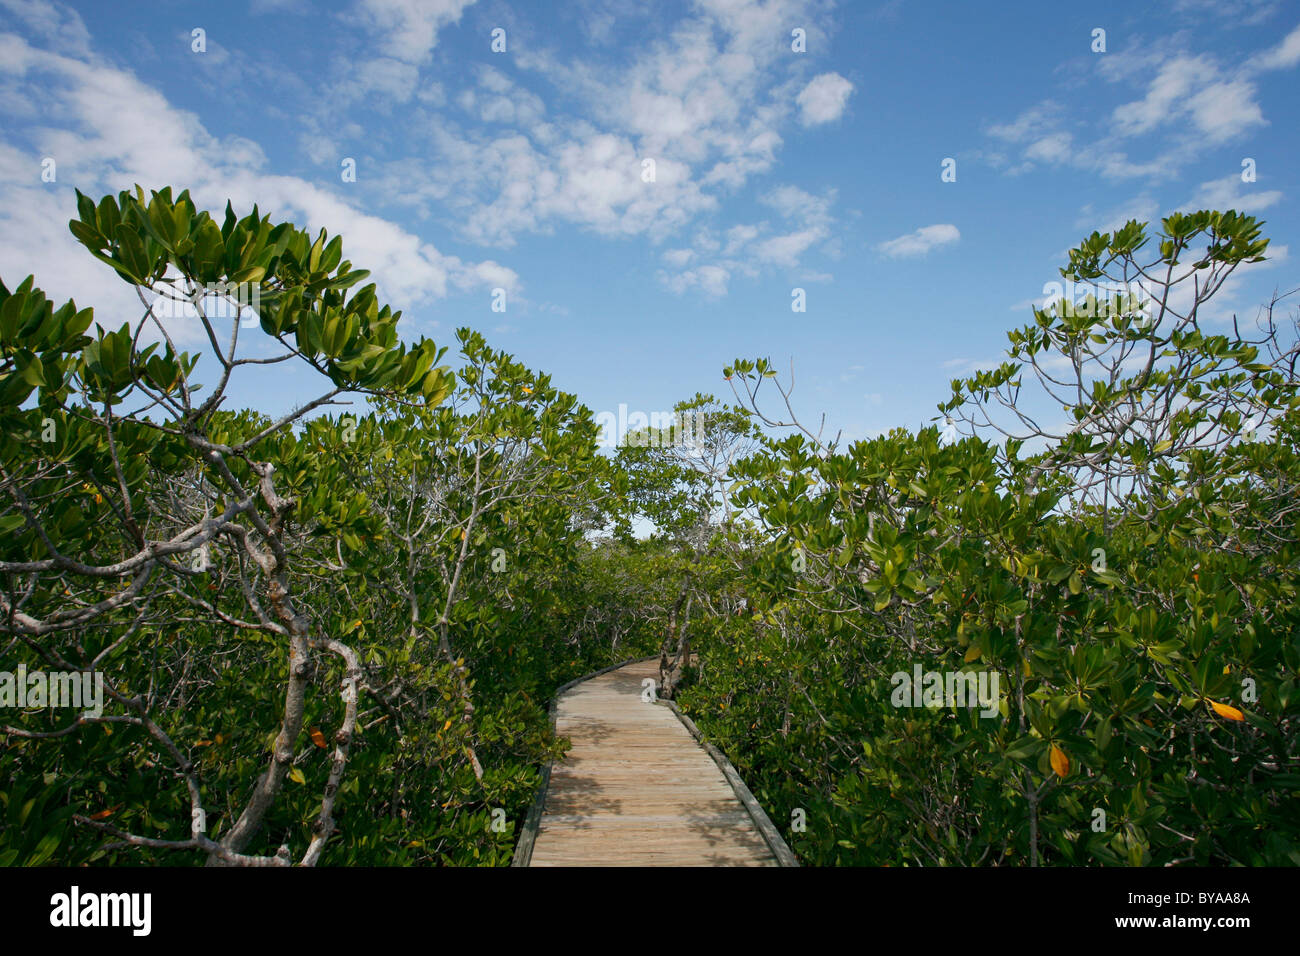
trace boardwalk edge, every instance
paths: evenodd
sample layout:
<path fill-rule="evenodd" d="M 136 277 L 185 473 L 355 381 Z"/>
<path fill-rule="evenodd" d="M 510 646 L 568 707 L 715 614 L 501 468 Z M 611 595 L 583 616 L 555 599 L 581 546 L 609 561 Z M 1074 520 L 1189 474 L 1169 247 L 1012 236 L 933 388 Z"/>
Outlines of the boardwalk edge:
<path fill-rule="evenodd" d="M 529 867 L 544 808 L 552 768 L 555 761 L 548 761 L 542 770 L 542 775 L 536 795 L 523 824 L 511 863 L 511 867 Z M 551 731 L 554 736 L 556 724 L 558 699 L 568 690 L 588 680 L 631 664 L 659 658 L 657 654 L 635 658 L 630 658 L 583 675 L 560 686 L 553 695 L 549 707 L 549 718 Z"/>
<path fill-rule="evenodd" d="M 739 800 L 746 809 L 762 837 L 782 867 L 800 867 L 799 862 L 766 813 L 723 753 L 705 738 L 699 729 L 674 701 L 663 699 L 657 701 L 671 710 L 716 763 Z"/>

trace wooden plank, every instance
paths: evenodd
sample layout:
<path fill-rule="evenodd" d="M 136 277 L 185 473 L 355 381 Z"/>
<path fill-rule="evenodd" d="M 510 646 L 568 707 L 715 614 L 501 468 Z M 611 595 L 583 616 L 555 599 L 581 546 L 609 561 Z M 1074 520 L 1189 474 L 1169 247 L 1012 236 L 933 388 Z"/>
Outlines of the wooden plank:
<path fill-rule="evenodd" d="M 512 859 L 511 867 L 528 867 L 540 823 L 553 765 L 549 763 L 543 768 L 541 781 L 536 797 L 527 814 L 523 828 Z M 613 671 L 637 660 L 630 659 L 609 666 L 569 682 L 558 688 L 549 708 L 549 718 L 552 732 L 556 727 L 557 705 L 559 697 L 569 689 L 594 677 Z M 638 660 L 650 660 L 650 657 Z"/>
<path fill-rule="evenodd" d="M 761 806 L 722 752 L 706 740 L 692 720 L 688 717 L 671 701 L 661 701 L 671 708 L 693 736 L 715 761 L 728 781 L 737 797 L 741 801 L 769 848 L 777 858 L 779 865 L 786 867 L 798 867 L 797 859 Z"/>
<path fill-rule="evenodd" d="M 573 746 L 564 760 L 550 767 L 533 832 L 520 837 L 529 840 L 524 859 L 517 851 L 515 866 L 798 865 L 775 850 L 763 826 L 772 827 L 748 791 L 739 796 L 731 766 L 711 755 L 675 710 L 642 699 L 643 680 L 658 678 L 658 657 L 619 666 L 562 689 L 552 706 L 556 734 L 569 737 Z"/>

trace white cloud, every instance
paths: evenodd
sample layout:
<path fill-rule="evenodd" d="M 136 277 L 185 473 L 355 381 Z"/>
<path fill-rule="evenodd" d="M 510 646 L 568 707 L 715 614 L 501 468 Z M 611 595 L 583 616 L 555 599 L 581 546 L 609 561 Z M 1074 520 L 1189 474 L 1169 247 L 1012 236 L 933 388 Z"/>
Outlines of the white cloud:
<path fill-rule="evenodd" d="M 1252 65 L 1259 70 L 1283 69 L 1293 67 L 1300 63 L 1300 26 L 1297 26 L 1274 48 L 1262 54 L 1253 61 Z"/>
<path fill-rule="evenodd" d="M 1229 82 L 1219 82 L 1211 84 L 1191 97 L 1189 108 L 1193 124 L 1213 142 L 1221 142 L 1234 138 L 1252 128 L 1266 123 L 1260 106 L 1255 100 L 1255 86 L 1244 80 L 1234 80 Z"/>
<path fill-rule="evenodd" d="M 629 139 L 579 123 L 570 128 L 569 137 L 542 149 L 527 135 L 516 133 L 467 139 L 450 130 L 434 131 L 438 150 L 449 161 L 425 180 L 425 188 L 433 190 L 454 210 L 461 212 L 460 225 L 468 239 L 510 247 L 520 231 L 543 231 L 556 220 L 588 228 L 602 235 L 647 235 L 653 238 L 664 238 L 698 213 L 715 207 L 718 200 L 703 193 L 685 164 L 665 158 L 656 161 L 654 181 L 646 182 L 641 155 Z"/>
<path fill-rule="evenodd" d="M 919 256 L 926 255 L 934 248 L 960 240 L 959 230 L 952 224 L 936 224 L 920 228 L 909 234 L 878 244 L 875 249 L 892 258 Z"/>
<path fill-rule="evenodd" d="M 1133 163 L 1123 152 L 1107 147 L 1106 139 L 1090 140 L 1086 148 L 1076 148 L 1074 133 L 1062 128 L 1064 108 L 1054 100 L 1046 100 L 1024 110 L 1012 122 L 990 125 L 986 131 L 990 136 L 1007 143 L 1020 145 L 1023 160 L 1012 164 L 1001 151 L 975 151 L 971 157 L 983 160 L 995 168 L 1002 168 L 1010 176 L 1020 175 L 1032 170 L 1040 163 L 1069 166 L 1097 172 L 1106 177 L 1119 179 L 1168 173 L 1174 164 L 1167 154 L 1147 163 Z"/>
<path fill-rule="evenodd" d="M 420 219 L 434 215 L 468 241 L 510 248 L 522 233 L 546 234 L 565 225 L 612 237 L 642 236 L 656 243 L 678 237 L 720 206 L 720 199 L 774 168 L 787 129 L 841 116 L 854 85 L 835 72 L 809 79 L 811 58 L 789 56 L 789 23 L 802 24 L 813 41 L 824 42 L 822 0 L 696 0 L 684 19 L 668 21 L 625 4 L 616 22 L 595 24 L 589 32 L 596 40 L 628 33 L 626 17 L 632 13 L 643 38 L 576 58 L 547 52 L 544 35 L 512 45 L 507 67 L 480 66 L 465 79 L 440 76 L 448 90 L 429 78 L 427 69 L 473 0 L 352 0 L 341 20 L 374 48 L 372 55 L 321 61 L 331 79 L 290 127 L 291 142 L 330 176 L 311 191 L 262 174 L 266 160 L 256 143 L 217 136 L 129 73 L 99 69 L 87 53 L 80 69 L 96 71 L 94 83 L 70 64 L 33 66 L 27 45 L 0 37 L 0 77 L 24 76 L 18 103 L 31 104 L 33 118 L 63 107 L 69 112 L 39 132 L 41 150 L 58 149 L 60 171 L 107 190 L 131 183 L 180 183 L 224 206 L 223 189 L 233 183 L 275 215 L 295 214 L 338 230 L 323 217 L 386 203 Z M 719 225 L 714 248 L 691 241 L 685 258 L 664 257 L 665 269 L 692 271 L 683 287 L 722 295 L 732 277 L 757 275 L 761 269 L 797 267 L 813 248 L 834 254 L 828 201 L 797 190 L 784 195 L 770 221 Z M 436 297 L 483 277 L 483 270 L 441 253 L 409 232 L 387 233 L 376 219 L 347 219 L 374 248 L 376 258 L 412 281 L 375 274 L 382 288 Z M 393 152 L 370 117 L 374 111 L 394 116 L 407 150 Z M 31 96 L 35 72 L 58 73 L 66 90 Z M 340 187 L 337 164 L 345 156 L 357 158 L 362 170 L 358 184 Z M 298 0 L 264 0 L 259 13 L 301 9 Z M 131 103 L 126 120 L 154 136 L 124 134 L 121 103 Z M 345 233 L 349 253 L 360 266 L 370 264 Z M 10 8 L 42 9 L 23 0 L 0 0 Z M 0 81 L 0 110 L 6 109 L 11 86 Z M 643 178 L 646 158 L 655 160 L 654 181 Z M 238 48 L 231 48 L 229 62 L 243 70 Z M 264 185 L 285 211 L 261 197 Z M 98 124 L 86 118 L 93 111 L 105 118 Z M 281 109 L 287 122 L 292 100 Z"/>
<path fill-rule="evenodd" d="M 419 69 L 415 65 L 390 57 L 381 56 L 367 59 L 356 66 L 356 71 L 348 83 L 354 99 L 361 99 L 370 93 L 380 93 L 401 104 L 410 100 L 419 83 Z"/>
<path fill-rule="evenodd" d="M 987 131 L 990 135 L 1005 141 L 1017 143 L 1040 138 L 1056 127 L 1061 110 L 1060 105 L 1051 100 L 1047 100 L 1025 110 L 1012 123 L 992 125 Z"/>
<path fill-rule="evenodd" d="M 829 208 L 834 196 L 833 192 L 819 198 L 793 185 L 783 185 L 762 196 L 762 202 L 776 209 L 800 227 L 788 233 L 775 235 L 758 242 L 753 246 L 753 254 L 761 262 L 784 266 L 795 266 L 806 250 L 829 236 L 831 219 Z"/>
<path fill-rule="evenodd" d="M 475 0 L 359 0 L 353 14 L 378 40 L 385 54 L 407 63 L 420 64 L 429 62 L 441 29 L 448 24 L 458 22 L 465 8 L 471 5 Z"/>
<path fill-rule="evenodd" d="M 690 250 L 671 250 L 662 256 L 666 262 L 682 270 L 690 263 L 712 260 L 708 266 L 700 266 L 680 274 L 660 273 L 660 281 L 675 292 L 698 288 L 712 295 L 725 294 L 726 280 L 736 275 L 757 276 L 765 267 L 789 268 L 798 266 L 801 258 L 811 247 L 830 238 L 833 218 L 829 209 L 835 198 L 834 190 L 818 197 L 790 184 L 776 186 L 760 197 L 760 201 L 778 212 L 787 224 L 783 232 L 767 221 L 736 224 L 725 231 L 725 243 L 716 239 L 710 229 L 698 230 Z M 806 281 L 830 281 L 831 274 L 805 271 L 801 277 Z"/>
<path fill-rule="evenodd" d="M 942 362 L 941 366 L 951 374 L 960 376 L 969 375 L 980 371 L 995 369 L 1006 360 L 1006 354 L 996 358 L 974 359 L 964 357 L 949 359 Z"/>
<path fill-rule="evenodd" d="M 779 211 L 787 218 L 814 226 L 824 226 L 830 223 L 829 207 L 834 198 L 834 191 L 822 197 L 815 196 L 793 185 L 782 185 L 771 190 L 761 198 L 762 202 Z"/>
<path fill-rule="evenodd" d="M 812 245 L 824 236 L 818 229 L 806 229 L 795 232 L 766 239 L 755 246 L 754 251 L 760 261 L 785 266 L 791 266 L 797 264 L 801 255 Z"/>
<path fill-rule="evenodd" d="M 661 280 L 672 291 L 679 294 L 697 287 L 706 294 L 713 297 L 726 295 L 730 273 L 724 268 L 714 265 L 706 265 L 673 275 L 661 275 Z"/>
<path fill-rule="evenodd" d="M 1229 26 L 1246 26 L 1255 25 L 1268 19 L 1278 10 L 1280 3 L 1276 0 L 1174 0 L 1173 7 L 1174 11 L 1192 16 L 1198 24 L 1204 23 L 1209 17 L 1217 17 Z"/>
<path fill-rule="evenodd" d="M 657 18 L 644 18 L 643 40 L 611 50 L 593 48 L 581 59 L 550 52 L 539 45 L 521 45 L 511 59 L 514 69 L 534 72 L 557 96 L 546 101 L 573 105 L 576 114 L 550 109 L 544 123 L 540 108 L 521 115 L 520 104 L 531 92 L 518 85 L 497 95 L 509 101 L 484 109 L 482 88 L 459 100 L 459 105 L 508 129 L 466 130 L 441 122 L 428 132 L 434 157 L 425 175 L 403 191 L 413 202 L 446 201 L 454 205 L 454 222 L 471 241 L 509 246 L 521 232 L 545 232 L 558 223 L 576 224 L 601 234 L 662 239 L 718 205 L 718 190 L 732 191 L 771 169 L 782 144 L 781 127 L 794 118 L 806 60 L 789 56 L 789 21 L 817 28 L 822 4 L 803 0 L 698 0 L 687 17 L 656 35 Z M 655 160 L 655 182 L 644 182 L 642 161 Z M 596 36 L 605 37 L 614 25 L 596 26 Z"/>
<path fill-rule="evenodd" d="M 1163 152 L 1149 161 L 1137 162 L 1130 160 L 1125 153 L 1117 151 L 1103 151 L 1081 150 L 1070 155 L 1074 164 L 1082 168 L 1093 169 L 1108 178 L 1121 179 L 1140 177 L 1153 177 L 1168 178 L 1190 152 L 1174 148 Z"/>
<path fill-rule="evenodd" d="M 727 242 L 725 248 L 725 255 L 730 256 L 736 255 L 761 234 L 761 230 L 759 226 L 752 224 L 739 224 L 727 230 Z"/>
<path fill-rule="evenodd" d="M 1243 262 L 1236 267 L 1232 273 L 1197 310 L 1198 319 L 1207 322 L 1230 323 L 1235 316 L 1241 319 L 1243 332 L 1249 331 L 1248 320 L 1253 320 L 1264 303 L 1245 288 L 1249 280 L 1261 272 L 1285 263 L 1288 258 L 1288 247 L 1270 245 L 1266 251 L 1266 260 L 1257 263 Z M 1185 280 L 1172 285 L 1166 307 L 1175 315 L 1187 315 L 1199 290 L 1192 281 Z"/>
<path fill-rule="evenodd" d="M 804 126 L 818 125 L 838 120 L 843 113 L 849 97 L 854 89 L 854 85 L 839 74 L 833 72 L 816 76 L 799 94 L 796 100 L 801 112 L 800 118 Z"/>
<path fill-rule="evenodd" d="M 312 162 L 318 165 L 340 161 L 343 155 L 336 141 L 329 137 L 320 133 L 306 132 L 299 137 L 299 146 Z"/>
<path fill-rule="evenodd" d="M 491 260 L 472 263 L 445 254 L 394 223 L 363 212 L 338 197 L 296 177 L 239 175 L 204 190 L 205 194 L 220 195 L 229 194 L 235 204 L 248 208 L 256 201 L 260 210 L 280 218 L 291 218 L 296 224 L 313 232 L 322 227 L 344 238 L 344 255 L 358 266 L 370 269 L 381 294 L 396 308 L 408 309 L 410 305 L 445 297 L 450 288 L 456 291 L 502 286 L 513 292 L 519 285 L 515 272 Z"/>
<path fill-rule="evenodd" d="M 40 0 L 0 0 L 0 7 L 22 22 L 25 27 L 48 47 L 62 53 L 81 56 L 88 55 L 90 50 L 90 35 L 79 13 L 64 4 L 44 2 Z"/>
<path fill-rule="evenodd" d="M 1260 190 L 1253 184 L 1243 183 L 1239 174 L 1230 174 L 1222 178 L 1202 183 L 1193 197 L 1179 208 L 1186 210 L 1208 209 L 1222 211 L 1232 209 L 1245 213 L 1255 213 L 1276 204 L 1284 197 L 1280 190 Z"/>
<path fill-rule="evenodd" d="M 113 271 L 92 258 L 69 233 L 66 222 L 76 215 L 72 184 L 93 197 L 131 187 L 189 189 L 197 205 L 219 217 L 228 198 L 242 215 L 256 202 L 262 212 L 313 231 L 323 227 L 344 237 L 345 255 L 359 268 L 370 268 L 381 295 L 399 310 L 444 296 L 450 291 L 502 285 L 513 290 L 520 284 L 515 272 L 493 261 L 471 262 L 450 256 L 393 223 L 363 212 L 336 194 L 302 179 L 259 172 L 266 159 L 259 146 L 244 138 L 213 136 L 193 114 L 179 109 L 132 74 L 101 63 L 45 52 L 38 57 L 23 41 L 8 46 L 18 55 L 5 62 L 20 88 L 62 121 L 59 128 L 33 130 L 36 152 L 30 155 L 8 144 L 0 153 L 0 165 L 18 164 L 34 171 L 21 179 L 0 180 L 0 270 L 7 278 L 32 274 L 56 301 L 75 296 L 80 305 L 93 305 L 100 320 L 113 325 L 140 311 L 134 293 Z M 55 156 L 59 164 L 58 184 L 40 184 L 37 172 L 41 155 Z"/>
<path fill-rule="evenodd" d="M 1165 62 L 1151 81 L 1143 98 L 1116 107 L 1111 116 L 1116 133 L 1125 136 L 1143 134 L 1162 126 L 1189 120 L 1210 142 L 1222 142 L 1264 122 L 1261 109 L 1255 101 L 1255 86 L 1246 79 L 1223 79 L 1223 71 L 1213 59 L 1204 55 L 1196 56 L 1180 55 Z"/>
<path fill-rule="evenodd" d="M 357 0 L 351 8 L 339 16 L 348 27 L 357 26 L 373 38 L 375 46 L 368 56 L 337 61 L 331 72 L 337 79 L 316 99 L 320 105 L 313 119 L 317 124 L 334 124 L 341 107 L 363 103 L 384 113 L 390 112 L 392 104 L 406 104 L 420 87 L 420 67 L 430 65 L 441 28 L 459 21 L 462 12 L 476 0 Z"/>
<path fill-rule="evenodd" d="M 762 160 L 778 140 L 771 135 L 791 110 L 792 98 L 783 93 L 801 64 L 780 41 L 788 35 L 787 20 L 814 19 L 799 0 L 699 0 L 692 16 L 673 25 L 670 36 L 634 44 L 632 62 L 610 62 L 600 57 L 571 58 L 521 52 L 520 65 L 540 71 L 550 82 L 584 101 L 592 121 L 631 137 L 647 156 L 671 155 L 691 164 L 720 159 L 725 161 Z"/>
<path fill-rule="evenodd" d="M 300 14 L 310 12 L 306 0 L 253 0 L 250 4 L 250 12 L 255 15 L 286 13 Z"/>
<path fill-rule="evenodd" d="M 1080 215 L 1074 225 L 1076 229 L 1109 233 L 1121 228 L 1129 221 L 1152 222 L 1160 211 L 1158 200 L 1144 193 L 1104 212 L 1098 212 L 1090 202 L 1080 209 Z"/>
<path fill-rule="evenodd" d="M 1036 140 L 1025 149 L 1026 159 L 1051 162 L 1063 162 L 1071 155 L 1072 137 L 1068 132 L 1056 132 Z"/>
<path fill-rule="evenodd" d="M 1185 103 L 1198 80 L 1213 73 L 1213 64 L 1206 58 L 1181 56 L 1164 63 L 1153 78 L 1143 99 L 1122 104 L 1113 110 L 1112 119 L 1123 136 L 1143 133 L 1173 119 L 1177 111 L 1185 110 Z"/>
<path fill-rule="evenodd" d="M 531 129 L 542 120 L 546 112 L 544 103 L 538 96 L 519 86 L 499 71 L 486 67 L 480 70 L 478 78 L 478 89 L 466 88 L 457 98 L 457 105 L 483 122 L 516 125 Z"/>
<path fill-rule="evenodd" d="M 986 132 L 998 140 L 1022 145 L 1023 161 L 1007 164 L 1001 157 L 989 163 L 1013 176 L 1032 169 L 1041 162 L 1096 172 L 1107 178 L 1159 177 L 1167 180 L 1209 146 L 1232 141 L 1267 124 L 1252 76 L 1264 70 L 1290 68 L 1300 62 L 1300 30 L 1298 26 L 1276 45 L 1232 69 L 1207 53 L 1194 54 L 1185 48 L 1192 34 L 1180 31 L 1150 41 L 1134 35 L 1127 49 L 1096 58 L 1095 74 L 1110 83 L 1138 84 L 1140 95 L 1114 106 L 1100 135 L 1086 135 L 1087 148 L 1074 148 L 1085 139 L 1075 119 L 1068 124 L 1061 105 L 1048 99 L 1023 111 L 1014 121 L 990 126 Z M 1150 160 L 1133 160 L 1117 146 L 1126 138 L 1163 136 Z M 1239 22 L 1245 14 L 1267 16 L 1268 5 L 1256 5 L 1229 18 Z"/>

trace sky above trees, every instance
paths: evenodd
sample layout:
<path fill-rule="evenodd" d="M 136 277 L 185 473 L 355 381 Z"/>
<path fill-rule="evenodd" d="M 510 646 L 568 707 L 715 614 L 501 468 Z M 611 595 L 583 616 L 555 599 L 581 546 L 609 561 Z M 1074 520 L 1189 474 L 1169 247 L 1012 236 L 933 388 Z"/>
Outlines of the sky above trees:
<path fill-rule="evenodd" d="M 797 409 L 855 438 L 928 422 L 953 378 L 1000 360 L 1006 329 L 1021 325 L 1082 235 L 1183 210 L 1235 208 L 1266 220 L 1270 261 L 1241 268 L 1214 300 L 1211 321 L 1251 320 L 1273 290 L 1299 286 L 1287 251 L 1296 230 L 1300 9 L 1290 3 L 1184 0 L 1149 5 L 1004 3 L 995 14 L 977 5 L 726 0 L 657 4 L 593 0 L 561 5 L 464 0 L 257 0 L 227 4 L 164 3 L 72 4 L 0 0 L 0 274 L 11 288 L 30 272 L 56 302 L 72 297 L 112 328 L 140 313 L 133 290 L 77 246 L 66 225 L 75 214 L 74 188 L 94 197 L 131 187 L 184 189 L 219 218 L 226 202 L 343 236 L 345 257 L 372 272 L 382 299 L 403 312 L 403 335 L 452 343 L 452 329 L 468 324 L 597 411 L 661 411 L 702 389 L 728 395 L 720 369 L 738 355 L 765 355 L 795 373 Z M 307 385 L 288 374 L 272 388 L 233 397 L 270 412 L 287 408 Z"/>

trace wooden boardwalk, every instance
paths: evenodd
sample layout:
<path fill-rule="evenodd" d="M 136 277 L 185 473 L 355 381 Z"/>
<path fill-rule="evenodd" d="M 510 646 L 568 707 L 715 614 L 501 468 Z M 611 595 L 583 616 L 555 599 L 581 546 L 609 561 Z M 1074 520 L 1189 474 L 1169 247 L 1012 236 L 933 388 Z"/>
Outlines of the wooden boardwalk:
<path fill-rule="evenodd" d="M 658 659 L 636 662 L 596 675 L 563 691 L 554 708 L 557 735 L 570 737 L 573 749 L 551 769 L 540 811 L 521 837 L 516 866 L 797 865 L 779 835 L 721 755 L 711 756 L 671 705 L 643 700 L 643 680 L 658 678 Z"/>

